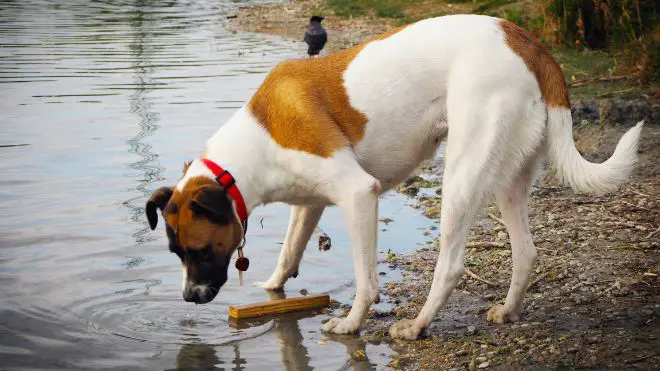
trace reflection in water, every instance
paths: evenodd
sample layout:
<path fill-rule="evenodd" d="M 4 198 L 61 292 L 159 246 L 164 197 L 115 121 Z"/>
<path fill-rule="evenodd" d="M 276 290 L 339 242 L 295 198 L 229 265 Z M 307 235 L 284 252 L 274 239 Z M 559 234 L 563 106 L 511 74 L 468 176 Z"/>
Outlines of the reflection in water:
<path fill-rule="evenodd" d="M 148 96 L 149 90 L 154 86 L 148 75 L 149 69 L 148 60 L 145 56 L 145 43 L 148 33 L 146 29 L 149 22 L 145 21 L 145 13 L 142 8 L 148 5 L 148 0 L 137 1 L 135 10 L 131 14 L 129 23 L 134 30 L 135 38 L 129 46 L 133 60 L 135 91 L 129 96 L 130 112 L 138 117 L 138 133 L 126 141 L 129 146 L 129 152 L 138 156 L 139 160 L 127 166 L 142 173 L 142 179 L 138 179 L 138 184 L 135 189 L 140 193 L 136 196 L 122 203 L 130 209 L 131 220 L 139 225 L 138 229 L 132 234 L 137 247 L 148 241 L 153 240 L 154 236 L 149 234 L 149 229 L 146 219 L 142 217 L 144 210 L 141 204 L 145 196 L 149 196 L 151 192 L 148 188 L 149 184 L 159 180 L 163 169 L 157 165 L 151 164 L 158 156 L 151 152 L 151 146 L 142 142 L 144 138 L 154 133 L 158 126 L 156 122 L 159 115 L 151 110 L 153 105 Z M 132 261 L 142 261 L 142 259 L 131 258 Z"/>
<path fill-rule="evenodd" d="M 272 67 L 283 59 L 302 56 L 301 44 L 253 34 L 229 33 L 225 19 L 243 5 L 235 0 L 181 0 L 165 3 L 154 0 L 34 0 L 0 2 L 0 109 L 2 115 L 0 209 L 0 369 L 132 370 L 195 369 L 306 369 L 371 368 L 369 363 L 351 356 L 366 345 L 353 337 L 327 337 L 318 330 L 325 315 L 303 312 L 254 321 L 238 331 L 227 325 L 227 305 L 264 301 L 265 293 L 250 283 L 267 279 L 279 255 L 280 243 L 287 229 L 288 208 L 275 205 L 255 210 L 254 219 L 267 218 L 264 229 L 254 228 L 250 240 L 255 266 L 242 287 L 231 281 L 223 289 L 223 295 L 207 306 L 188 305 L 180 298 L 180 271 L 176 257 L 163 250 L 162 233 L 150 233 L 141 206 L 165 176 L 169 186 L 180 173 L 179 164 L 247 100 Z M 304 288 L 317 293 L 330 293 L 337 301 L 348 302 L 354 293 L 350 248 L 339 210 L 329 209 L 322 227 L 334 238 L 332 254 L 308 251 L 299 280 L 291 281 L 286 291 L 294 295 Z M 424 223 L 397 195 L 383 200 L 382 216 L 396 216 L 396 222 L 388 229 L 385 249 L 406 249 L 425 240 L 414 231 Z M 368 342 L 370 361 L 380 366 L 388 364 L 389 347 Z M 30 146 L 2 148 L 26 143 Z"/>
<path fill-rule="evenodd" d="M 278 340 L 280 354 L 280 361 L 286 370 L 313 370 L 308 350 L 303 343 L 305 339 L 301 330 L 299 322 L 304 319 L 313 317 L 319 314 L 319 310 L 305 310 L 277 316 L 265 316 L 252 319 L 239 320 L 231 319 L 228 324 L 235 329 L 246 329 L 252 327 L 261 326 L 270 321 L 274 321 L 274 331 Z M 366 342 L 354 336 L 329 335 L 327 347 L 337 346 L 333 343 L 343 344 L 348 355 L 346 363 L 340 369 L 371 370 L 372 366 L 366 356 Z M 270 300 L 285 299 L 286 295 L 282 292 L 269 292 Z M 362 353 L 365 357 L 355 356 Z"/>
<path fill-rule="evenodd" d="M 193 371 L 200 370 L 207 370 L 217 368 L 221 369 L 222 362 L 217 355 L 215 347 L 209 345 L 197 344 L 187 344 L 182 346 L 176 358 L 176 363 L 175 368 L 168 369 L 167 371 L 182 370 L 189 370 Z"/>

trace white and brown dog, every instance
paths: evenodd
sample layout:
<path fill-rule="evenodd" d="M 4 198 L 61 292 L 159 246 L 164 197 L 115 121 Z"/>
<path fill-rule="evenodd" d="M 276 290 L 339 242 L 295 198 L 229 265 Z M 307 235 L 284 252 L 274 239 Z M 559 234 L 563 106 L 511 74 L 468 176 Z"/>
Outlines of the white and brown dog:
<path fill-rule="evenodd" d="M 611 158 L 599 165 L 584 160 L 574 146 L 569 95 L 562 71 L 549 52 L 536 38 L 510 22 L 486 16 L 458 15 L 424 20 L 390 32 L 354 47 L 320 59 L 286 61 L 275 67 L 250 100 L 209 139 L 201 158 L 191 162 L 175 187 L 158 189 L 147 203 L 147 214 L 152 230 L 157 225 L 157 207 L 165 218 L 170 249 L 180 257 L 184 266 L 184 299 L 202 304 L 211 301 L 226 280 L 230 257 L 243 241 L 248 216 L 255 207 L 276 201 L 292 204 L 290 223 L 276 270 L 262 288 L 280 290 L 290 276 L 296 274 L 304 249 L 325 207 L 336 204 L 341 208 L 352 241 L 357 293 L 350 313 L 345 319 L 333 318 L 322 329 L 339 334 L 356 332 L 379 292 L 376 267 L 378 196 L 407 178 L 424 160 L 433 156 L 440 142 L 447 137 L 441 213 L 441 248 L 429 296 L 417 318 L 396 323 L 389 331 L 394 338 L 415 339 L 445 303 L 464 272 L 464 253 L 467 234 L 486 194 L 494 194 L 511 239 L 513 264 L 512 281 L 504 305 L 491 308 L 486 319 L 499 323 L 519 320 L 524 292 L 537 255 L 528 223 L 527 199 L 543 154 L 563 181 L 577 191 L 599 193 L 610 191 L 626 180 L 634 165 L 642 122 L 626 132 Z"/>

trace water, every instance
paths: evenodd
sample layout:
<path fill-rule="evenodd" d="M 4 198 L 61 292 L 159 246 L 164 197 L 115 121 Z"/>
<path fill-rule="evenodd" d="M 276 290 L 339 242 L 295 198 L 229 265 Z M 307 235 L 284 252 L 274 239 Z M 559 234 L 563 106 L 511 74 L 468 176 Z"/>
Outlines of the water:
<path fill-rule="evenodd" d="M 217 298 L 210 304 L 197 306 L 183 301 L 180 292 L 181 268 L 176 256 L 168 252 L 162 223 L 155 232 L 149 231 L 143 209 L 147 197 L 159 186 L 172 185 L 181 174 L 183 162 L 201 154 L 205 140 L 248 99 L 273 65 L 282 59 L 305 57 L 304 44 L 262 35 L 227 32 L 226 18 L 242 4 L 232 1 L 165 1 L 1 0 L 0 5 L 0 299 L 0 369 L 261 369 L 266 366 L 282 369 L 383 368 L 392 352 L 386 344 L 366 344 L 355 337 L 329 337 L 319 331 L 321 322 L 328 315 L 308 312 L 236 323 L 228 320 L 227 305 L 268 300 L 268 293 L 251 285 L 271 275 L 287 227 L 288 207 L 277 203 L 255 210 L 245 251 L 252 264 L 240 287 L 235 270 Z M 312 239 L 301 266 L 299 277 L 289 282 L 285 295 L 296 296 L 303 287 L 312 294 L 329 293 L 333 299 L 349 304 L 355 291 L 350 247 L 338 209 L 328 209 L 319 225 L 334 240 L 331 251 L 320 252 Z M 379 253 L 382 257 L 388 249 L 398 252 L 424 245 L 425 239 L 418 230 L 431 224 L 407 205 L 404 197 L 391 192 L 382 198 L 380 214 L 395 221 L 381 227 Z M 352 361 L 349 354 L 363 348 L 369 361 Z M 378 269 L 388 273 L 383 280 L 398 276 L 383 265 Z"/>

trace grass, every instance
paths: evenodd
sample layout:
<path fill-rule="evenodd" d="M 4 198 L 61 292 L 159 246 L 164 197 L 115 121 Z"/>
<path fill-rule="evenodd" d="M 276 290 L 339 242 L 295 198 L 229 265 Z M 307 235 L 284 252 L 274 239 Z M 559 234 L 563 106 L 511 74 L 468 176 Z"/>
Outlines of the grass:
<path fill-rule="evenodd" d="M 594 80 L 605 77 L 605 78 L 620 75 L 625 75 L 626 71 L 617 71 L 617 57 L 604 52 L 591 51 L 586 54 L 580 51 L 573 49 L 563 49 L 561 50 L 553 50 L 553 54 L 564 72 L 566 80 L 569 84 L 579 82 L 586 80 Z M 618 97 L 622 98 L 635 97 L 639 97 L 643 90 L 636 80 L 631 78 L 623 81 L 617 81 L 593 82 L 570 88 L 572 100 L 581 99 Z"/>

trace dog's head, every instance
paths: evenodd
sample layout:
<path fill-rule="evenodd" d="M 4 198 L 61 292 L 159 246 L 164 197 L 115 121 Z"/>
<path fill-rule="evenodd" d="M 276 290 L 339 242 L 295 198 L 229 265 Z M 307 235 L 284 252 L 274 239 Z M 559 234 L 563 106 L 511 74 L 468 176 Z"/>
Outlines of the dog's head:
<path fill-rule="evenodd" d="M 227 280 L 228 267 L 233 253 L 242 241 L 243 235 L 242 227 L 234 209 L 232 200 L 228 197 L 225 188 L 214 180 L 200 176 L 189 178 L 181 188 L 165 187 L 156 190 L 146 204 L 146 214 L 152 230 L 156 228 L 158 221 L 157 209 L 161 210 L 165 222 L 170 251 L 180 257 L 183 267 L 183 298 L 187 301 L 199 304 L 207 303 L 214 299 L 222 286 Z"/>

